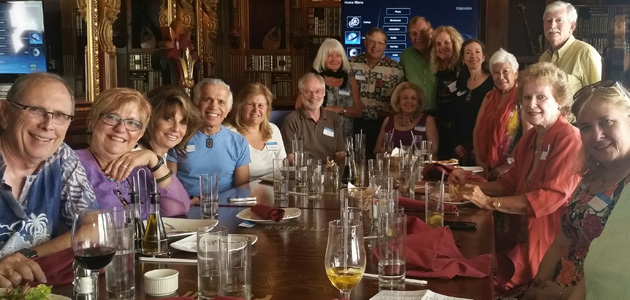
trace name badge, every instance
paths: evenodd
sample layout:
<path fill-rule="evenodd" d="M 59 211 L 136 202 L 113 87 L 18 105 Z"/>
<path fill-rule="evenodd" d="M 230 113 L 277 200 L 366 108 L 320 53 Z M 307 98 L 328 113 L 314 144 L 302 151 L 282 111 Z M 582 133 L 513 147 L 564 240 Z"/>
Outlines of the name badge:
<path fill-rule="evenodd" d="M 450 92 L 453 93 L 457 90 L 456 85 L 456 81 L 453 81 L 452 83 L 447 86 Z"/>
<path fill-rule="evenodd" d="M 279 146 L 277 142 L 269 142 L 265 143 L 266 148 L 270 151 L 277 151 L 279 150 Z"/>
<path fill-rule="evenodd" d="M 350 95 L 350 91 L 349 89 L 345 89 L 343 90 L 339 90 L 339 94 L 344 96 L 348 96 Z"/>
<path fill-rule="evenodd" d="M 540 160 L 546 160 L 548 154 L 550 150 L 550 144 L 548 145 L 546 150 L 543 150 L 543 152 L 541 154 Z"/>
<path fill-rule="evenodd" d="M 587 204 L 596 211 L 601 211 L 607 207 L 608 206 L 612 204 L 612 200 L 601 192 L 598 192 Z"/>
<path fill-rule="evenodd" d="M 193 144 L 189 144 L 188 146 L 187 144 L 186 151 L 187 152 L 194 152 L 195 150 L 195 145 Z"/>
<path fill-rule="evenodd" d="M 458 97 L 463 95 L 466 94 L 467 91 L 458 91 L 456 94 Z"/>
<path fill-rule="evenodd" d="M 415 131 L 426 132 L 426 126 L 422 126 L 418 125 L 417 127 L 416 125 L 414 129 Z"/>
<path fill-rule="evenodd" d="M 323 132 L 323 134 L 330 137 L 334 137 L 334 130 L 326 127 L 324 127 Z"/>
<path fill-rule="evenodd" d="M 361 81 L 366 80 L 366 76 L 365 75 L 361 73 L 357 73 L 355 76 L 355 79 Z"/>

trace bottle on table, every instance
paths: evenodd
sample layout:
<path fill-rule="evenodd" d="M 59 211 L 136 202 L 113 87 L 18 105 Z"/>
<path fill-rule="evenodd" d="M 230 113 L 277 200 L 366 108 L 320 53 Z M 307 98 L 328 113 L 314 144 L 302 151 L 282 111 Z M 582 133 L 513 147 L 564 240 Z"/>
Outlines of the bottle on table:
<path fill-rule="evenodd" d="M 136 253 L 142 253 L 142 241 L 145 234 L 145 227 L 141 217 L 141 206 L 140 199 L 138 191 L 138 186 L 136 182 L 136 179 L 132 178 L 132 182 L 130 194 L 130 202 L 134 209 L 133 221 L 134 231 L 134 244 Z"/>
<path fill-rule="evenodd" d="M 154 177 L 153 190 L 150 195 L 150 214 L 148 219 L 144 237 L 142 241 L 142 254 L 149 256 L 165 256 L 169 254 L 166 232 L 160 213 L 160 194 L 157 190 L 157 183 Z"/>

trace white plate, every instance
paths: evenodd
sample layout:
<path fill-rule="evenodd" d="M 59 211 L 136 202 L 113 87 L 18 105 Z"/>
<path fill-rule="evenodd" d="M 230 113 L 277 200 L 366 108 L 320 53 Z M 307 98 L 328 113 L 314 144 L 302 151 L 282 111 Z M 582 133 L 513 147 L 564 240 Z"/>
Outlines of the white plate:
<path fill-rule="evenodd" d="M 479 166 L 459 166 L 459 168 L 463 169 L 465 171 L 470 171 L 474 173 L 479 173 L 483 172 L 483 168 Z"/>
<path fill-rule="evenodd" d="M 471 202 L 467 200 L 465 200 L 461 202 L 448 202 L 446 201 L 443 203 L 448 204 L 449 204 L 457 206 L 461 206 L 470 204 Z"/>
<path fill-rule="evenodd" d="M 264 219 L 252 212 L 250 208 L 246 208 L 237 214 L 236 217 L 240 219 L 256 223 L 265 224 L 274 224 L 275 222 L 271 220 Z M 298 208 L 282 208 L 285 210 L 285 214 L 284 218 L 279 222 L 282 222 L 299 217 L 301 214 L 301 210 Z"/>
<path fill-rule="evenodd" d="M 163 217 L 162 219 L 166 232 L 167 237 L 171 238 L 175 237 L 179 237 L 188 236 L 194 234 L 199 228 L 210 225 L 215 226 L 218 224 L 218 220 L 214 219 L 195 219 L 177 218 L 173 218 Z M 147 222 L 145 219 L 144 223 L 145 227 Z"/>
<path fill-rule="evenodd" d="M 194 234 L 190 236 L 176 242 L 170 244 L 170 246 L 178 250 L 195 253 L 197 252 L 197 236 L 198 235 Z M 255 234 L 229 234 L 229 236 L 234 237 L 241 237 L 245 238 L 249 240 L 251 245 L 253 245 L 257 242 L 258 238 Z"/>
<path fill-rule="evenodd" d="M 46 298 L 49 300 L 70 300 L 72 299 L 61 295 L 51 294 Z M 5 296 L 6 294 L 6 288 L 0 288 L 0 296 Z"/>

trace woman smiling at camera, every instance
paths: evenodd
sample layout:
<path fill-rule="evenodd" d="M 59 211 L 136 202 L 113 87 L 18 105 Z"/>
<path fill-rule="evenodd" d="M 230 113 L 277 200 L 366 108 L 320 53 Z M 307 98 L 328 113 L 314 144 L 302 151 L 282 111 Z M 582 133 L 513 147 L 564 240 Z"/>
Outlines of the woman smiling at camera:
<path fill-rule="evenodd" d="M 260 83 L 250 83 L 243 88 L 236 97 L 234 101 L 234 107 L 226 122 L 226 127 L 243 135 L 248 142 L 251 161 L 249 166 L 250 172 L 250 181 L 262 176 L 273 172 L 273 159 L 278 158 L 284 158 L 287 156 L 280 130 L 276 125 L 269 122 L 271 111 L 273 96 L 267 87 Z"/>
<path fill-rule="evenodd" d="M 526 133 L 519 142 L 513 152 L 514 162 L 509 172 L 491 182 L 481 182 L 467 181 L 463 170 L 457 168 L 449 177 L 449 182 L 463 186 L 461 190 L 461 196 L 479 207 L 500 212 L 502 220 L 496 223 L 501 226 L 496 229 L 497 261 L 497 287 L 503 291 L 519 286 L 528 285 L 537 272 L 541 261 L 554 239 L 560 227 L 560 215 L 570 196 L 580 180 L 579 170 L 579 161 L 575 154 L 580 151 L 581 143 L 578 130 L 566 121 L 570 100 L 570 92 L 566 74 L 551 63 L 538 63 L 529 67 L 519 75 L 518 96 L 522 103 L 524 118 L 535 127 Z"/>
<path fill-rule="evenodd" d="M 114 88 L 101 92 L 95 100 L 88 118 L 88 127 L 92 133 L 89 148 L 76 151 L 79 158 L 86 170 L 88 179 L 93 186 L 98 201 L 102 208 L 127 205 L 129 201 L 130 184 L 132 177 L 140 176 L 145 178 L 149 189 L 155 177 L 158 183 L 158 192 L 162 194 L 160 209 L 162 214 L 166 216 L 182 215 L 188 211 L 190 205 L 188 195 L 180 182 L 167 167 L 163 158 L 163 153 L 159 153 L 146 149 L 132 151 L 141 137 L 145 132 L 151 113 L 151 106 L 142 94 L 134 90 L 126 88 Z M 153 136 L 161 135 L 152 131 Z M 145 172 L 138 173 L 143 168 Z M 145 210 L 142 216 L 146 216 Z"/>

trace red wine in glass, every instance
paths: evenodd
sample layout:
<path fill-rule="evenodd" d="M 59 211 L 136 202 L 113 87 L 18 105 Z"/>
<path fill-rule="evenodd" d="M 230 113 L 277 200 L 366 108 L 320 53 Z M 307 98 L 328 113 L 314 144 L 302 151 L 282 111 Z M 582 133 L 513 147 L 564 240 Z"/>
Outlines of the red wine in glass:
<path fill-rule="evenodd" d="M 74 253 L 74 259 L 83 266 L 88 269 L 94 270 L 98 270 L 103 268 L 109 264 L 112 260 L 116 252 L 116 248 L 104 247 L 95 247 L 93 248 L 88 248 L 79 250 Z"/>

